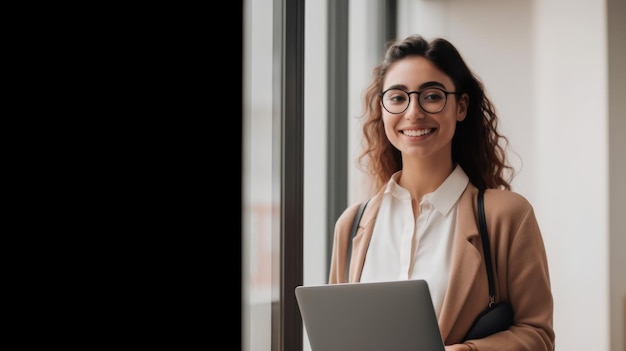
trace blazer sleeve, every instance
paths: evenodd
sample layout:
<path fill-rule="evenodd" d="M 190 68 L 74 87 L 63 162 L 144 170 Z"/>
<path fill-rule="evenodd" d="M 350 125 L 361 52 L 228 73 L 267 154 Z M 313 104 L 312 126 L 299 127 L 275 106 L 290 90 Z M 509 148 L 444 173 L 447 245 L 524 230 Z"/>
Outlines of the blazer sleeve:
<path fill-rule="evenodd" d="M 488 191 L 485 196 L 485 206 L 492 251 L 495 255 L 494 267 L 497 277 L 497 300 L 509 301 L 514 311 L 514 323 L 508 330 L 483 339 L 470 341 L 474 350 L 553 350 L 555 338 L 553 327 L 553 298 L 550 281 L 547 256 L 541 232 L 531 204 L 519 194 L 507 192 Z M 491 199 L 486 197 L 489 192 L 493 193 Z"/>

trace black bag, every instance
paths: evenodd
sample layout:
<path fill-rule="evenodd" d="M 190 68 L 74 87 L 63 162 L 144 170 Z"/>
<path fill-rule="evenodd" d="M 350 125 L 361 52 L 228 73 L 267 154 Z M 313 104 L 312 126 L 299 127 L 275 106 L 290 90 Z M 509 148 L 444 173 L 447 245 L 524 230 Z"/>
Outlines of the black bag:
<path fill-rule="evenodd" d="M 486 224 L 484 209 L 484 189 L 480 189 L 478 197 L 478 211 L 481 236 L 489 284 L 490 302 L 486 310 L 481 313 L 474 322 L 464 340 L 477 339 L 483 338 L 490 335 L 507 329 L 512 325 L 513 319 L 513 311 L 511 305 L 507 302 L 495 303 L 495 291 L 494 287 L 491 260 L 490 248 Z"/>
<path fill-rule="evenodd" d="M 502 302 L 497 304 L 490 304 L 490 306 L 477 317 L 465 338 L 465 340 L 478 339 L 483 338 L 492 334 L 508 329 L 512 322 L 513 318 L 513 311 L 511 305 L 507 302 Z"/>

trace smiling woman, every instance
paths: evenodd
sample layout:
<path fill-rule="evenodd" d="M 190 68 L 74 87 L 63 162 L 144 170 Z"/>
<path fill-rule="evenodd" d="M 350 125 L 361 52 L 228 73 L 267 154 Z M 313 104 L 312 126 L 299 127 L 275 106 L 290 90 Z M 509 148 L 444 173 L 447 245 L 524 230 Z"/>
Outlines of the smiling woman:
<path fill-rule="evenodd" d="M 365 110 L 363 128 L 365 147 L 360 157 L 366 170 L 376 181 L 378 190 L 365 207 L 355 236 L 351 239 L 351 229 L 359 204 L 348 206 L 336 222 L 329 278 L 330 284 L 422 279 L 427 280 L 446 351 L 473 349 L 551 351 L 555 338 L 553 326 L 553 301 L 546 253 L 541 232 L 531 204 L 521 194 L 511 192 L 509 166 L 502 146 L 507 140 L 498 130 L 498 118 L 491 100 L 486 96 L 483 84 L 469 68 L 455 47 L 447 40 L 439 38 L 429 41 L 417 34 L 389 43 L 382 62 L 373 69 L 373 79 L 364 96 Z M 471 326 L 489 306 L 502 302 L 514 309 L 513 325 L 508 321 L 491 334 L 466 339 Z M 484 212 L 490 232 L 484 246 L 478 228 L 476 203 L 483 200 L 484 193 Z M 493 287 L 487 275 L 493 271 Z"/>

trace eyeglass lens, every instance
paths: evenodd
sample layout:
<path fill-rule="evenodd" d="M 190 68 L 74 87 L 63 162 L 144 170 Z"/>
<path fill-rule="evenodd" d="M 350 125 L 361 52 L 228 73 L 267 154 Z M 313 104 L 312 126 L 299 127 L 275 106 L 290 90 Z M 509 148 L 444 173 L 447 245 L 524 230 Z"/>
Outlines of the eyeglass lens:
<path fill-rule="evenodd" d="M 417 92 L 411 92 L 411 94 L 415 93 L 418 97 L 418 103 L 423 110 L 429 113 L 436 113 L 441 111 L 445 106 L 447 98 L 447 94 L 443 90 L 436 88 L 430 88 Z M 396 114 L 404 112 L 408 107 L 410 103 L 410 94 L 401 89 L 391 89 L 386 91 L 382 97 L 382 101 L 383 105 L 388 112 Z"/>

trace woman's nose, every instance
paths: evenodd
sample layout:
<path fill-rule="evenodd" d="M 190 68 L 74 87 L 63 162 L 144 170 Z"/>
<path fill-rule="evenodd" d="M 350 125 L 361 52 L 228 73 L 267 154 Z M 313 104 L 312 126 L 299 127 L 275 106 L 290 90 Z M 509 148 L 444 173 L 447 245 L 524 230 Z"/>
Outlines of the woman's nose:
<path fill-rule="evenodd" d="M 425 114 L 425 113 L 419 104 L 417 99 L 411 99 L 407 108 L 405 112 L 404 117 L 409 120 L 424 118 Z"/>

